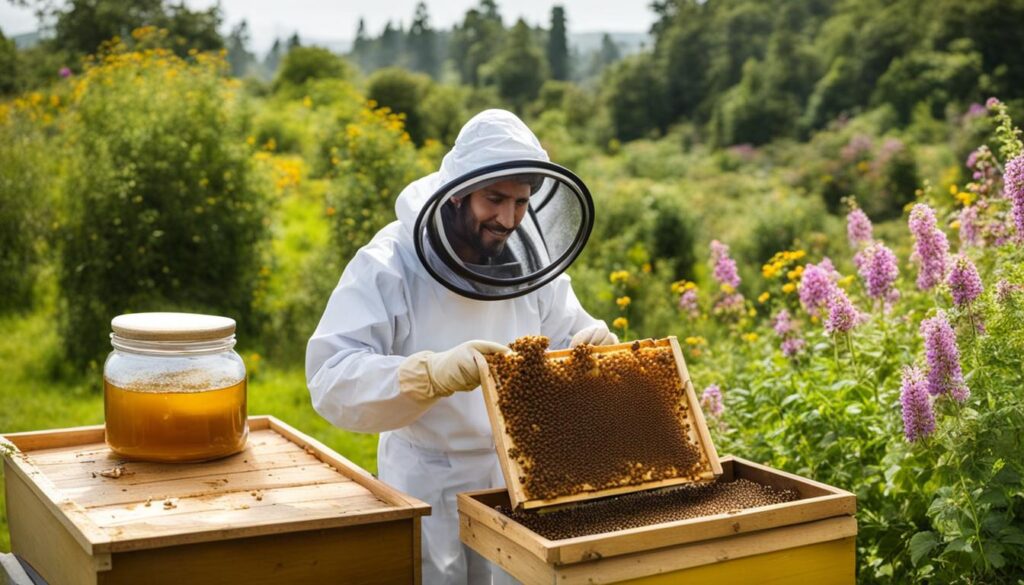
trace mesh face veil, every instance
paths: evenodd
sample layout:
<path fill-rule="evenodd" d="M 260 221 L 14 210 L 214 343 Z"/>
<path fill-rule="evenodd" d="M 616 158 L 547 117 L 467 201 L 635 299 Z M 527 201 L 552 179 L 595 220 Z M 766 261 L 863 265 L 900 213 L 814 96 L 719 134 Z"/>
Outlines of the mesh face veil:
<path fill-rule="evenodd" d="M 428 199 L 420 212 L 415 225 L 415 246 L 420 260 L 431 275 L 443 285 L 460 295 L 479 300 L 497 300 L 518 297 L 542 286 L 565 271 L 583 249 L 593 227 L 594 207 L 589 191 L 580 179 L 563 167 L 546 161 L 516 160 L 487 166 L 458 177 L 444 185 Z"/>

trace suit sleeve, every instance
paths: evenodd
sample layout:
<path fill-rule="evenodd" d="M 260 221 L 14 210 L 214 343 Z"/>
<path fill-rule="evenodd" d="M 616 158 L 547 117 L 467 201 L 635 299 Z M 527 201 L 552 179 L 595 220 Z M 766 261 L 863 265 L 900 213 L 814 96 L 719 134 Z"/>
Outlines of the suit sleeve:
<path fill-rule="evenodd" d="M 541 333 L 550 339 L 550 349 L 556 349 L 567 348 L 574 334 L 587 327 L 598 324 L 603 324 L 603 321 L 594 318 L 583 309 L 573 290 L 570 277 L 563 273 L 546 287 L 550 289 L 549 294 L 542 297 L 541 316 Z"/>
<path fill-rule="evenodd" d="M 322 416 L 336 426 L 356 432 L 376 433 L 407 426 L 429 409 L 434 401 L 414 398 L 399 391 L 398 368 L 407 357 L 391 353 L 398 337 L 409 333 L 409 304 L 406 283 L 400 271 L 390 265 L 396 252 L 371 244 L 358 252 L 345 269 L 338 285 L 333 292 L 319 324 L 306 347 L 306 378 L 314 408 Z"/>

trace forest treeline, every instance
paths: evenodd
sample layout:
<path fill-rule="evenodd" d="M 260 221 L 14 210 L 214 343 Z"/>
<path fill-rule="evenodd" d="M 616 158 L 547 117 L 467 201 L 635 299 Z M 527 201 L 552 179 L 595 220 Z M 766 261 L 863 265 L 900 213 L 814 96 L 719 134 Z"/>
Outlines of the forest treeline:
<path fill-rule="evenodd" d="M 906 126 L 916 117 L 944 118 L 992 95 L 999 95 L 1015 112 L 1024 96 L 1024 62 L 1017 57 L 1024 44 L 1024 0 L 980 0 L 972 2 L 908 0 L 658 0 L 649 7 L 656 15 L 649 46 L 626 57 L 608 34 L 599 48 L 585 55 L 570 50 L 567 33 L 572 17 L 562 6 L 553 6 L 548 23 L 532 26 L 524 21 L 508 22 L 495 0 L 483 0 L 450 29 L 433 28 L 427 3 L 419 3 L 407 26 L 397 19 L 375 35 L 360 20 L 349 52 L 341 64 L 323 49 L 301 56 L 303 75 L 318 77 L 352 75 L 354 68 L 366 74 L 397 67 L 406 73 L 399 82 L 391 73 L 389 94 L 404 94 L 406 102 L 418 102 L 426 82 L 464 89 L 461 100 L 471 104 L 499 101 L 523 114 L 566 105 L 579 139 L 599 143 L 662 135 L 675 124 L 693 124 L 711 145 L 762 144 L 781 138 L 803 139 L 832 122 L 878 107 L 890 108 L 894 123 Z M 28 0 L 49 24 L 46 38 L 31 48 L 19 50 L 0 31 L 0 93 L 19 93 L 81 69 L 83 59 L 112 37 L 130 39 L 132 30 L 151 25 L 167 31 L 163 41 L 178 54 L 224 49 L 235 77 L 282 75 L 281 62 L 304 43 L 297 34 L 277 41 L 262 59 L 251 53 L 247 22 L 241 21 L 225 36 L 218 32 L 225 18 L 218 5 L 200 11 L 160 0 L 126 3 L 109 0 L 75 0 L 59 6 Z M 430 112 L 406 111 L 410 118 L 430 117 Z"/>

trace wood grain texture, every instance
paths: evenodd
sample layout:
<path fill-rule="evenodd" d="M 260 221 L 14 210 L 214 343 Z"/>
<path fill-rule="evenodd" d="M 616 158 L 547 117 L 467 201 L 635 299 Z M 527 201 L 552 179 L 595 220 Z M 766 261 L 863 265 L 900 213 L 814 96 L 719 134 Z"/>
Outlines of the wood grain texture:
<path fill-rule="evenodd" d="M 802 494 L 800 500 L 742 510 L 735 513 L 720 514 L 556 541 L 546 539 L 497 511 L 494 506 L 510 506 L 508 491 L 498 489 L 458 494 L 459 517 L 471 518 L 478 529 L 490 529 L 499 540 L 512 543 L 539 561 L 551 565 L 565 566 L 600 559 L 607 559 L 660 549 L 751 534 L 757 534 L 788 526 L 806 526 L 818 521 L 833 519 L 852 519 L 856 509 L 856 498 L 852 493 L 791 474 L 775 470 L 732 456 L 721 458 L 724 477 L 759 479 L 759 483 L 782 489 L 792 489 Z M 851 525 L 855 534 L 856 524 L 854 520 Z"/>

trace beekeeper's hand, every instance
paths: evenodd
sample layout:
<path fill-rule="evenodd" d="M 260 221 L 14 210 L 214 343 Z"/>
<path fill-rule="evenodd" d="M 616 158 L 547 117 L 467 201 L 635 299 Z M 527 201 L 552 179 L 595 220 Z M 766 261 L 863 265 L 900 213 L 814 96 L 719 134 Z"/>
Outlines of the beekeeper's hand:
<path fill-rule="evenodd" d="M 573 336 L 570 342 L 570 348 L 583 344 L 598 345 L 611 345 L 619 343 L 617 336 L 609 330 L 603 322 L 598 324 L 582 329 Z"/>
<path fill-rule="evenodd" d="M 511 350 L 505 345 L 481 340 L 471 340 L 463 343 L 447 351 L 441 352 L 422 351 L 410 356 L 399 366 L 398 380 L 400 392 L 422 399 L 428 399 L 449 396 L 455 392 L 472 390 L 480 385 L 480 373 L 474 357 L 479 354 L 506 353 Z"/>

